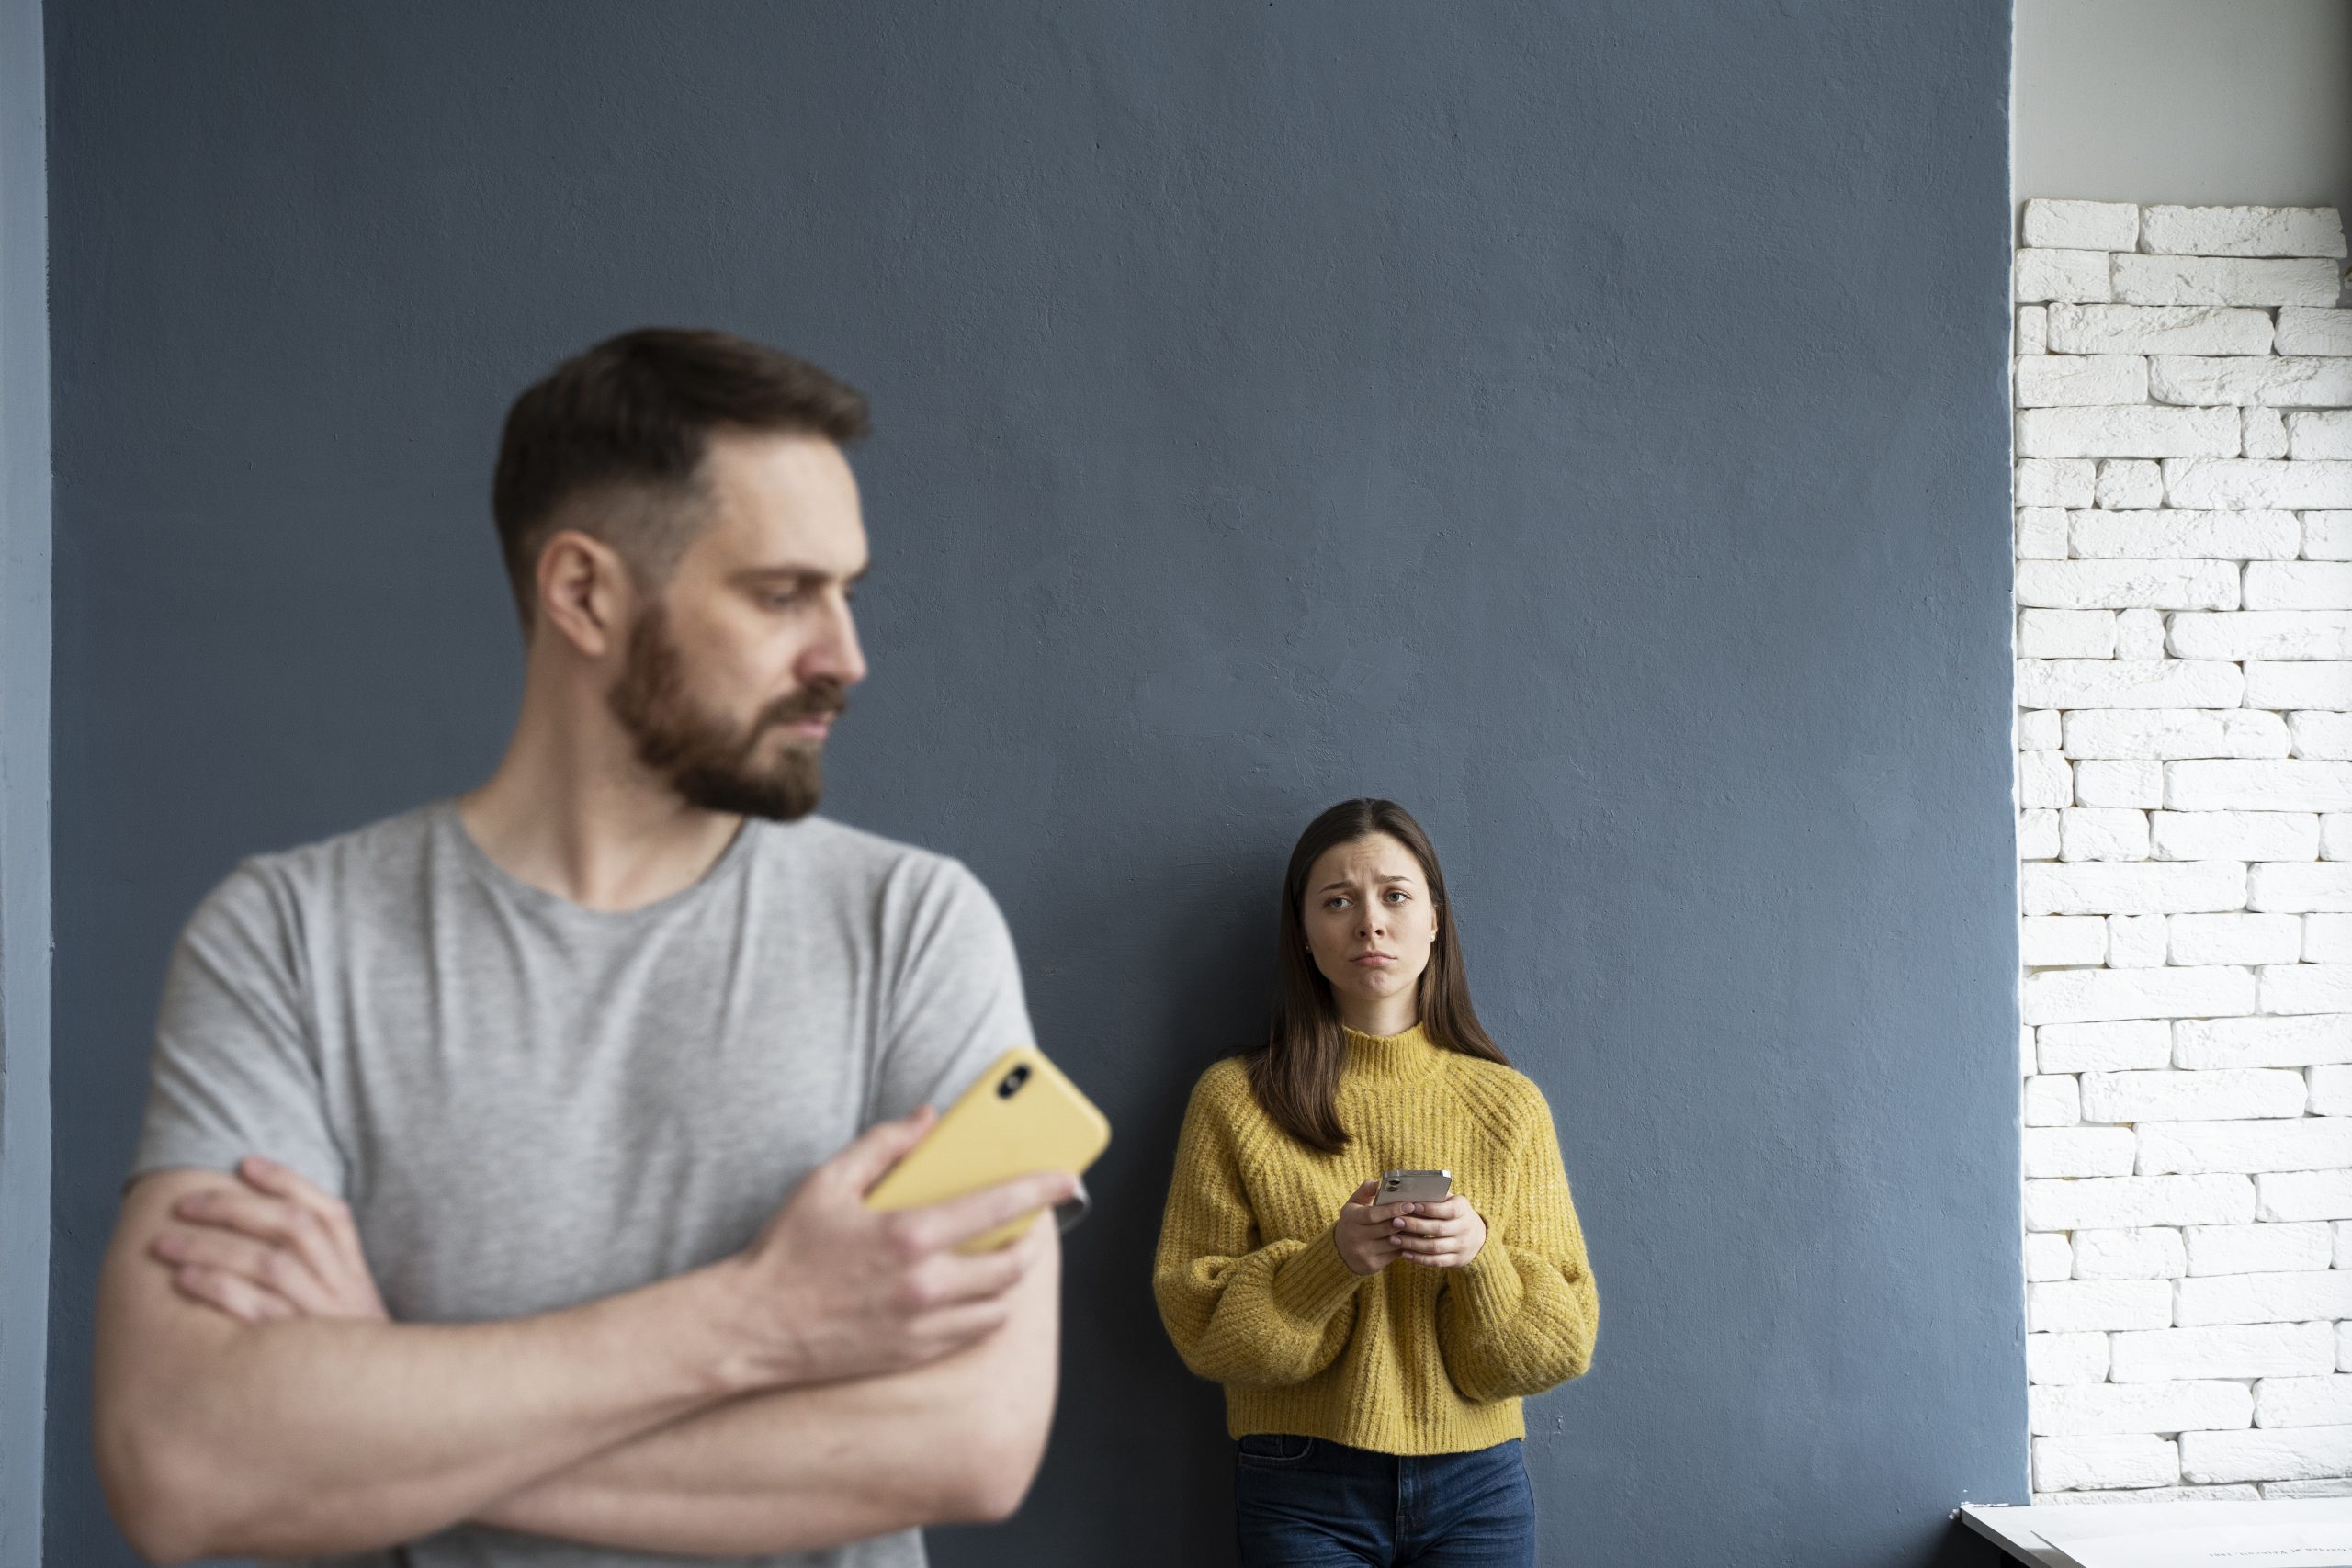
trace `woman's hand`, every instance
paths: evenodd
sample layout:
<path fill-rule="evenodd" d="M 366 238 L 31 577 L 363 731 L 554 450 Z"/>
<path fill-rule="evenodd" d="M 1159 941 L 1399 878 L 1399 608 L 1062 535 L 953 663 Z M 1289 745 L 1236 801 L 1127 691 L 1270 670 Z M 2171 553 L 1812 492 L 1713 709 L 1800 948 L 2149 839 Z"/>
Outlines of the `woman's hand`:
<path fill-rule="evenodd" d="M 1434 1203 L 1394 1205 L 1408 1215 L 1395 1226 L 1397 1254 L 1414 1262 L 1435 1268 L 1456 1268 L 1468 1264 L 1480 1253 L 1487 1235 L 1482 1216 L 1458 1193 Z"/>
<path fill-rule="evenodd" d="M 238 1165 L 239 1188 L 209 1190 L 181 1199 L 172 1212 L 175 1224 L 155 1239 L 153 1251 L 173 1270 L 173 1284 L 181 1293 L 250 1324 L 303 1317 L 383 1321 L 389 1317 L 365 1260 L 348 1207 L 282 1165 L 253 1156 Z"/>
<path fill-rule="evenodd" d="M 1359 1276 L 1376 1273 L 1403 1254 L 1398 1244 L 1398 1227 L 1404 1216 L 1409 1216 L 1422 1206 L 1410 1203 L 1379 1205 L 1372 1202 L 1379 1189 L 1377 1180 L 1365 1180 L 1346 1201 L 1335 1224 L 1335 1242 L 1345 1264 Z"/>

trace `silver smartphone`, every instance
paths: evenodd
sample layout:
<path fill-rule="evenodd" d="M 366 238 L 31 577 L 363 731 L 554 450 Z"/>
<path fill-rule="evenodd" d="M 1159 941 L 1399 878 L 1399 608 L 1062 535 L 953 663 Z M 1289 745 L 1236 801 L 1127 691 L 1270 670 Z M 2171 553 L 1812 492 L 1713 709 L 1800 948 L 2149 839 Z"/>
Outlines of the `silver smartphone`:
<path fill-rule="evenodd" d="M 1388 1170 L 1382 1175 L 1377 1202 L 1384 1204 L 1407 1202 L 1432 1203 L 1448 1198 L 1451 1189 L 1451 1172 L 1443 1169 L 1430 1170 Z"/>

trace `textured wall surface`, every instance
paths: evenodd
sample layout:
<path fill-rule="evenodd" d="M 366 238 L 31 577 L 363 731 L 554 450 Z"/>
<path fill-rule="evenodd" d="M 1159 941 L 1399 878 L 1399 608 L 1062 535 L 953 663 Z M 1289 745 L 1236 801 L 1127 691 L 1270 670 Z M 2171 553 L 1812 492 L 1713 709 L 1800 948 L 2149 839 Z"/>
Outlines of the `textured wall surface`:
<path fill-rule="evenodd" d="M 30 1568 L 40 1560 L 51 1150 L 50 1084 L 51 491 L 45 139 L 40 7 L 37 0 L 0 0 L 0 1568 Z"/>
<path fill-rule="evenodd" d="M 1118 1126 L 1069 1269 L 1068 1392 L 1044 1476 L 1014 1523 L 939 1539 L 942 1564 L 1224 1562 L 1230 1483 L 1215 1390 L 1188 1380 L 1156 1325 L 1147 1269 L 1182 1096 L 1210 1055 L 1260 1020 L 1282 855 L 1314 810 L 1361 791 L 1408 801 L 1445 851 L 1481 1010 L 1555 1105 L 1604 1299 L 1597 1370 L 1532 1406 L 1530 1456 L 1551 1562 L 1900 1564 L 1938 1551 L 1954 1503 L 2024 1495 L 2005 428 L 2007 6 L 1618 5 L 282 6 L 89 2 L 51 16 L 59 466 L 59 1135 L 50 1540 L 55 1562 L 122 1563 L 85 1459 L 89 1291 L 133 1132 L 163 955 L 191 903 L 243 853 L 327 833 L 477 780 L 503 739 L 518 663 L 483 500 L 497 423 L 512 393 L 564 352 L 642 321 L 713 322 L 791 346 L 867 389 L 881 433 L 860 455 L 878 566 L 860 602 L 876 671 L 838 737 L 831 810 L 964 856 L 999 894 L 1022 944 L 1041 1034 Z"/>
<path fill-rule="evenodd" d="M 2335 309 L 2346 243 L 2336 210 L 2027 201 L 2017 263 L 2017 537 L 2024 1157 L 2033 1462 L 2038 1494 L 2088 1490 L 2222 1497 L 2352 1495 L 2352 309 Z"/>

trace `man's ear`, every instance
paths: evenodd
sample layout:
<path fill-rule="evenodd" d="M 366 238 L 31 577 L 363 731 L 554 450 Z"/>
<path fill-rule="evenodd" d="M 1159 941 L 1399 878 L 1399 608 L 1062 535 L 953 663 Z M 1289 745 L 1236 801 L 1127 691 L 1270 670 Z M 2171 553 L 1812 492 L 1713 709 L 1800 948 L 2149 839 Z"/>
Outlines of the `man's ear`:
<path fill-rule="evenodd" d="M 540 548 L 537 565 L 537 618 L 580 654 L 594 660 L 612 651 L 636 592 L 625 564 L 612 547 L 577 529 L 560 529 Z"/>

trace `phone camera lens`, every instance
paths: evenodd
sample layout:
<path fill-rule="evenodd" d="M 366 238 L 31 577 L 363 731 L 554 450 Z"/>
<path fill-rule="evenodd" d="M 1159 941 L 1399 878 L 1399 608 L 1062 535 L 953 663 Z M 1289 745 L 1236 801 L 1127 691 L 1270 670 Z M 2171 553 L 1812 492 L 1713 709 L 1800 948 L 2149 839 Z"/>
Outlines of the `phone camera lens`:
<path fill-rule="evenodd" d="M 999 1084 L 997 1091 L 1001 1098 L 1010 1099 L 1021 1089 L 1031 1075 L 1031 1069 L 1024 1065 L 1016 1066 L 1008 1072 Z"/>

